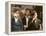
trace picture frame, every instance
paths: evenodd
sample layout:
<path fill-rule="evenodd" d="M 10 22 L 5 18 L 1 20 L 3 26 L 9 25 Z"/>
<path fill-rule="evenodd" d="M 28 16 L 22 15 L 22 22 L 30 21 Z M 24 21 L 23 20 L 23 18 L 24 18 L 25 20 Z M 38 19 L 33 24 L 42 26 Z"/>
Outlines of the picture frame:
<path fill-rule="evenodd" d="M 8 34 L 21 34 L 34 33 L 40 33 L 45 32 L 45 24 L 44 19 L 45 21 L 44 17 L 45 11 L 45 4 L 44 3 L 40 3 L 30 2 L 22 2 L 16 1 L 18 2 L 14 1 L 9 1 L 11 2 L 6 2 L 5 5 L 6 5 L 5 8 L 6 6 L 5 11 L 5 32 Z M 43 30 L 35 30 L 31 31 L 33 30 L 29 31 L 19 31 L 11 32 L 11 4 L 15 5 L 13 4 L 17 5 L 15 4 L 20 5 L 29 5 L 38 6 L 42 6 L 42 11 L 43 15 L 42 13 L 43 17 L 42 16 L 43 20 L 42 18 L 43 21 L 42 23 L 43 25 Z M 35 8 L 35 7 L 34 6 L 34 8 Z"/>

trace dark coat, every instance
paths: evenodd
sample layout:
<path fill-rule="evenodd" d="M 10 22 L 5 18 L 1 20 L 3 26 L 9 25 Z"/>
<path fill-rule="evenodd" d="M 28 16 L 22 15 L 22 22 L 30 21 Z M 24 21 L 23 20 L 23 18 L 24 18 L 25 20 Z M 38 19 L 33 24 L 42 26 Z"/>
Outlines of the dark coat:
<path fill-rule="evenodd" d="M 25 24 L 26 26 L 26 17 L 28 16 L 24 16 L 22 20 L 24 26 Z M 28 19 L 33 20 L 29 18 L 31 18 L 29 15 Z M 27 30 L 23 28 L 24 31 Z"/>
<path fill-rule="evenodd" d="M 27 30 L 39 30 L 40 28 L 41 21 L 38 19 L 37 18 L 35 23 L 35 19 L 32 23 L 30 18 L 28 23 L 29 23 Z"/>
<path fill-rule="evenodd" d="M 26 18 L 24 16 L 22 19 L 23 25 L 26 25 Z"/>
<path fill-rule="evenodd" d="M 11 31 L 22 31 L 23 29 L 23 25 L 22 21 L 18 20 L 17 24 L 14 19 L 14 17 L 11 21 Z"/>

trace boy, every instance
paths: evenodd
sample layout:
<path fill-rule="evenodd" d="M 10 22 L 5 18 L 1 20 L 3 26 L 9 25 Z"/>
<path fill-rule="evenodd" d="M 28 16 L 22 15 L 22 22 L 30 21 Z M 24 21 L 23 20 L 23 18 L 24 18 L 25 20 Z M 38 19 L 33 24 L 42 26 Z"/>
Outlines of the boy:
<path fill-rule="evenodd" d="M 13 17 L 11 21 L 11 30 L 14 31 L 22 31 L 23 29 L 23 25 L 20 14 L 20 10 L 18 9 L 14 12 Z"/>

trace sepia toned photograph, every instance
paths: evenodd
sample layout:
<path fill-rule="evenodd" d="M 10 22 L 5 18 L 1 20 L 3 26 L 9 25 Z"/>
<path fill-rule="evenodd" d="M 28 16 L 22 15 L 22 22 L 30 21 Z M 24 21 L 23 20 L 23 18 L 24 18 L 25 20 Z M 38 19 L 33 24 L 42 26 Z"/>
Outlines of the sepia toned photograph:
<path fill-rule="evenodd" d="M 45 24 L 45 4 L 43 3 L 30 2 L 21 2 L 17 1 L 19 2 L 16 1 L 14 2 L 6 2 L 5 5 L 6 5 L 5 10 L 5 32 L 8 34 L 24 34 L 28 33 L 26 34 L 33 33 L 41 33 L 45 32 L 45 27 L 46 29 Z"/>
<path fill-rule="evenodd" d="M 43 6 L 35 5 L 27 5 L 15 4 L 11 4 L 11 32 L 22 31 L 36 31 L 43 30 Z"/>

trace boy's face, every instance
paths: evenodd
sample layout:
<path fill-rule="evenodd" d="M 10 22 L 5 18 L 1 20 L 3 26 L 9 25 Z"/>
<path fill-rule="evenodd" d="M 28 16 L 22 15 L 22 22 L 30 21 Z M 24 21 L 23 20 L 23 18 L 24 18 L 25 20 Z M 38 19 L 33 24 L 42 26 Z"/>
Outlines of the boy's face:
<path fill-rule="evenodd" d="M 28 9 L 26 12 L 26 16 L 29 16 L 30 15 L 30 11 Z"/>
<path fill-rule="evenodd" d="M 26 13 L 25 9 L 21 10 L 21 11 L 23 14 L 24 16 Z"/>
<path fill-rule="evenodd" d="M 14 18 L 16 17 L 20 17 L 19 11 L 15 11 L 17 12 L 13 14 Z"/>

